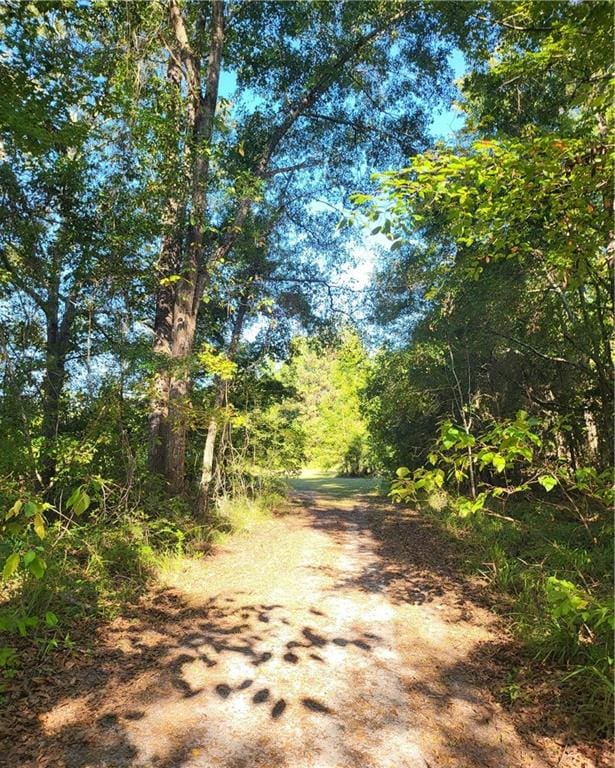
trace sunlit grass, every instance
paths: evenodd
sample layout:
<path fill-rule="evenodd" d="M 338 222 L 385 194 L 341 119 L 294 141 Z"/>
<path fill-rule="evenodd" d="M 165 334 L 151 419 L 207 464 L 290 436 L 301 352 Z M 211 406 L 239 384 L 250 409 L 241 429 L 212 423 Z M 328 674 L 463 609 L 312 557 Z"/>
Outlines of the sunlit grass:
<path fill-rule="evenodd" d="M 375 477 L 338 477 L 334 471 L 308 469 L 302 471 L 298 477 L 289 478 L 288 483 L 295 492 L 316 492 L 320 495 L 337 498 L 341 498 L 378 493 L 381 478 Z"/>

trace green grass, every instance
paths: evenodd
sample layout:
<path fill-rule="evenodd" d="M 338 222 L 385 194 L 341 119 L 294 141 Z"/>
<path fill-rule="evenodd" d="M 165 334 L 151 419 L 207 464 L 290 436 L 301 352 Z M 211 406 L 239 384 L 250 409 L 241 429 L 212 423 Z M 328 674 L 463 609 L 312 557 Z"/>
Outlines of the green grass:
<path fill-rule="evenodd" d="M 381 482 L 379 477 L 338 477 L 334 471 L 310 470 L 303 470 L 298 477 L 289 478 L 287 481 L 292 490 L 299 492 L 316 492 L 320 496 L 333 499 L 349 498 L 377 493 Z"/>
<path fill-rule="evenodd" d="M 249 531 L 282 510 L 286 501 L 285 496 L 278 492 L 273 491 L 266 493 L 262 493 L 254 497 L 250 497 L 246 495 L 230 496 L 223 496 L 217 500 L 215 507 L 215 514 L 212 527 L 208 532 L 209 539 L 215 544 L 222 543 L 231 536 L 238 533 Z"/>
<path fill-rule="evenodd" d="M 612 599 L 613 533 L 610 517 L 596 514 L 590 523 L 591 537 L 571 511 L 531 500 L 510 502 L 505 511 L 515 522 L 482 515 L 461 518 L 449 507 L 438 505 L 437 510 L 428 500 L 422 510 L 436 519 L 444 530 L 462 544 L 468 571 L 482 575 L 498 593 L 509 596 L 502 604 L 516 633 L 526 650 L 529 659 L 548 664 L 551 671 L 557 675 L 558 707 L 576 722 L 576 729 L 591 736 L 607 736 L 612 733 L 613 689 L 612 675 L 613 637 L 609 624 L 613 615 Z M 575 599 L 577 595 L 584 602 L 577 606 L 562 597 L 559 603 L 549 597 L 550 578 L 563 581 Z M 532 675 L 532 663 L 528 661 L 528 677 Z M 541 676 L 544 672 L 539 665 L 534 673 Z"/>

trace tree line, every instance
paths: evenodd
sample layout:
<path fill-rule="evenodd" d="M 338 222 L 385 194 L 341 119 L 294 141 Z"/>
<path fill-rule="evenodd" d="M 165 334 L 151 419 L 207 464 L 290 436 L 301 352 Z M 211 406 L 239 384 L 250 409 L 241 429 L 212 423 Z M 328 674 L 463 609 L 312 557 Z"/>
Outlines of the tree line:
<path fill-rule="evenodd" d="M 445 96 L 448 88 L 446 55 L 471 15 L 452 5 L 412 3 L 201 3 L 160 2 L 12 2 L 3 5 L 2 16 L 6 53 L 0 72 L 4 95 L 2 111 L 2 232 L 0 244 L 4 309 L 4 424 L 15 439 L 3 458 L 6 473 L 55 503 L 67 477 L 83 471 L 73 466 L 78 442 L 99 426 L 93 411 L 109 406 L 147 410 L 147 435 L 124 411 L 111 437 L 117 463 L 107 471 L 108 459 L 89 457 L 103 475 L 116 475 L 120 465 L 143 468 L 143 446 L 147 444 L 147 469 L 173 493 L 194 490 L 202 512 L 219 430 L 216 417 L 227 386 L 211 355 L 224 362 L 284 355 L 293 329 L 323 327 L 331 297 L 327 268 L 345 245 L 335 233 L 339 203 L 370 169 L 426 144 L 427 100 Z M 205 445 L 197 446 L 195 408 L 211 412 Z M 259 329 L 256 342 L 246 346 L 242 337 L 249 326 Z M 190 452 L 202 452 L 201 473 Z"/>

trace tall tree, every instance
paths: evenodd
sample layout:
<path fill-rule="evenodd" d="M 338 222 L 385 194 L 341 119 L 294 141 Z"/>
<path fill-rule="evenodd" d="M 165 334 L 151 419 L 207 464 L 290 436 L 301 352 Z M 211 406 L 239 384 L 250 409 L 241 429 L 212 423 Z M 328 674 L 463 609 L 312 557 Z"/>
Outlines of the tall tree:
<path fill-rule="evenodd" d="M 48 490 L 55 478 L 58 436 L 62 425 L 62 399 L 67 380 L 69 358 L 78 353 L 92 315 L 102 308 L 100 288 L 123 263 L 134 244 L 131 190 L 118 185 L 118 169 L 109 137 L 102 134 L 105 88 L 114 66 L 114 57 L 101 60 L 84 10 L 45 3 L 8 3 L 1 9 L 3 28 L 12 41 L 0 70 L 5 95 L 0 112 L 0 164 L 1 194 L 0 198 L 2 290 L 9 305 L 16 309 L 25 301 L 44 336 L 40 390 L 42 446 L 39 459 L 32 468 L 40 487 Z M 117 206 L 123 209 L 123 223 L 116 227 Z M 30 384 L 39 385 L 36 375 Z"/>
<path fill-rule="evenodd" d="M 174 489 L 183 487 L 186 433 L 185 402 L 189 389 L 188 360 L 194 348 L 197 319 L 213 268 L 229 256 L 252 208 L 262 200 L 268 185 L 277 176 L 324 160 L 297 153 L 298 142 L 304 147 L 308 137 L 324 142 L 326 135 L 339 137 L 350 128 L 356 136 L 383 139 L 382 114 L 377 117 L 375 131 L 360 117 L 380 108 L 370 93 L 377 71 L 386 83 L 392 55 L 403 58 L 407 70 L 401 79 L 415 84 L 414 92 L 404 91 L 396 84 L 391 103 L 381 107 L 390 124 L 400 121 L 399 106 L 404 103 L 408 117 L 404 122 L 406 133 L 418 141 L 424 124 L 420 100 L 423 91 L 439 87 L 438 67 L 446 53 L 446 45 L 435 36 L 438 21 L 448 17 L 440 6 L 431 13 L 423 4 L 383 3 L 328 5 L 274 3 L 233 5 L 231 20 L 223 3 L 181 5 L 173 0 L 168 3 L 168 25 L 160 32 L 168 54 L 168 86 L 184 103 L 178 114 L 186 140 L 186 182 L 191 193 L 183 208 L 174 195 L 168 198 L 165 222 L 171 223 L 162 243 L 159 271 L 163 284 L 158 291 L 154 347 L 162 362 L 155 383 L 151 419 L 151 469 L 164 474 Z M 240 87 L 233 147 L 215 122 L 222 59 L 236 76 Z M 220 178 L 224 142 L 239 158 L 227 184 Z M 275 57 L 264 43 L 275 31 L 280 37 Z M 322 108 L 328 96 L 334 99 L 335 109 Z M 397 34 L 394 50 L 384 41 Z M 307 52 L 312 49 L 311 66 L 305 66 Z M 389 127 L 389 141 L 397 133 Z"/>
<path fill-rule="evenodd" d="M 603 130 L 609 111 L 601 86 L 613 65 L 604 47 L 586 56 L 587 39 L 607 40 L 611 20 L 604 4 L 495 3 L 476 12 L 498 47 L 498 58 L 488 57 L 481 41 L 468 48 L 476 67 L 463 81 L 463 104 L 469 118 L 458 147 L 444 147 L 415 157 L 407 169 L 387 175 L 382 181 L 395 215 L 401 215 L 398 270 L 383 269 L 380 293 L 391 316 L 415 314 L 410 356 L 417 360 L 431 348 L 435 364 L 429 376 L 419 375 L 435 419 L 449 413 L 465 425 L 466 414 L 472 411 L 486 419 L 509 415 L 524 405 L 558 428 L 567 460 L 574 465 L 588 461 L 604 467 L 611 461 L 612 429 L 612 390 L 609 385 L 611 318 L 611 240 L 612 196 L 608 181 L 611 161 Z M 409 233 L 419 237 L 413 244 L 405 244 Z M 449 396 L 437 393 L 447 381 Z"/>

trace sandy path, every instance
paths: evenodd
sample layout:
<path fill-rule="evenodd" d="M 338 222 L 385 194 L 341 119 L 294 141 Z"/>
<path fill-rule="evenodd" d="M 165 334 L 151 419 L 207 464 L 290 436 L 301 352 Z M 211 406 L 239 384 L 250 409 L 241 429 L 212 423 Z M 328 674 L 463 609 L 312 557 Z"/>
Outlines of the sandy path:
<path fill-rule="evenodd" d="M 555 766 L 559 757 L 524 741 L 485 687 L 485 671 L 474 660 L 477 648 L 494 632 L 492 616 L 452 577 L 447 554 L 428 525 L 411 515 L 404 530 L 384 543 L 368 527 L 369 500 L 342 501 L 304 493 L 290 514 L 264 523 L 250 533 L 237 538 L 214 557 L 187 563 L 182 571 L 169 574 L 167 586 L 148 607 L 112 624 L 100 639 L 99 653 L 58 682 L 56 693 L 37 719 L 38 731 L 17 748 L 11 766 L 56 765 L 71 768 L 355 768 L 521 768 Z M 558 765 L 592 765 L 564 759 Z"/>

